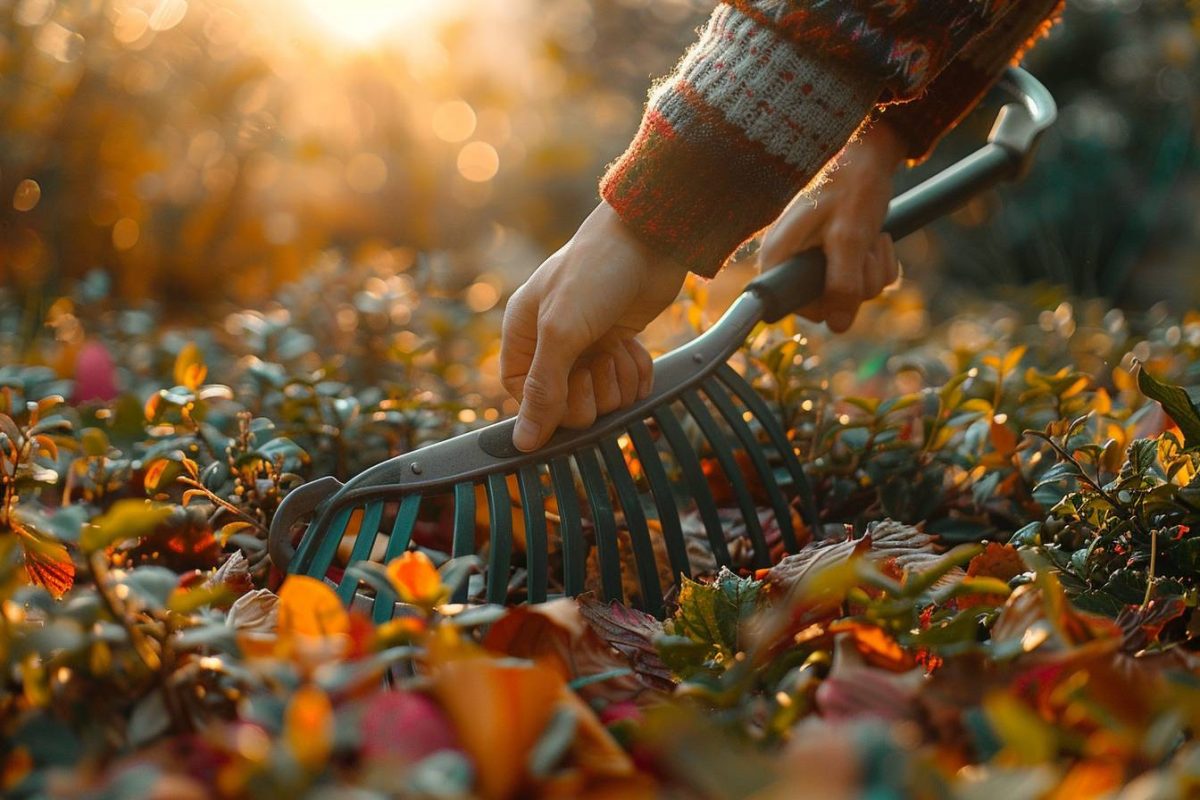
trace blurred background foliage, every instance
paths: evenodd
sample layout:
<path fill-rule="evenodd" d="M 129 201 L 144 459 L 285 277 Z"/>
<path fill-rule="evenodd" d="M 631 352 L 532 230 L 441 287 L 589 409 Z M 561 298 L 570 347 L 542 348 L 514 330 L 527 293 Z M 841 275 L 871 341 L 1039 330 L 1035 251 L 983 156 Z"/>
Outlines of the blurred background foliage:
<path fill-rule="evenodd" d="M 713 5 L 709 0 L 239 0 L 0 0 L 0 269 L 9 339 L 37 330 L 73 280 L 89 276 L 96 291 L 126 304 L 152 301 L 178 318 L 200 321 L 229 302 L 260 305 L 280 286 L 331 260 L 363 266 L 382 276 L 406 274 L 421 262 L 423 290 L 460 300 L 474 313 L 497 312 L 508 292 L 572 232 L 596 199 L 596 178 L 633 135 L 649 81 L 669 70 Z M 1200 179 L 1197 125 L 1200 95 L 1200 5 L 1190 0 L 1071 0 L 1066 21 L 1028 60 L 1062 103 L 1062 116 L 1025 184 L 986 196 L 904 246 L 905 265 L 936 296 L 952 297 L 956 286 L 1047 281 L 1135 306 L 1165 300 L 1184 305 L 1198 295 Z M 973 143 L 965 133 L 922 169 L 934 169 Z"/>

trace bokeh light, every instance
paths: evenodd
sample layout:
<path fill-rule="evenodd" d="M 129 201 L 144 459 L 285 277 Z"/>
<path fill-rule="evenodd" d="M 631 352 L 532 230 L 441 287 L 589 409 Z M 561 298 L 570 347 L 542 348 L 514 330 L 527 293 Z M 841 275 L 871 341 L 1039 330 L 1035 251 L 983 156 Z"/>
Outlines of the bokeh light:
<path fill-rule="evenodd" d="M 496 176 L 500 165 L 499 156 L 495 148 L 486 142 L 474 141 L 465 145 L 459 152 L 457 160 L 458 170 L 463 177 L 472 182 L 487 182 Z"/>

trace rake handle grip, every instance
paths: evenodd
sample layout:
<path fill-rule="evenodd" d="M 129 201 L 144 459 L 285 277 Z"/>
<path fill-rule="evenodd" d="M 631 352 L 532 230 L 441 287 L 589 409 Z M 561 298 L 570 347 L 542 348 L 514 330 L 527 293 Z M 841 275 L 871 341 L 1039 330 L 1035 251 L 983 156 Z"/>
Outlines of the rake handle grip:
<path fill-rule="evenodd" d="M 1023 70 L 1010 69 L 997 87 L 1009 97 L 1008 103 L 1001 108 L 987 144 L 969 156 L 893 200 L 882 228 L 897 241 L 955 209 L 980 192 L 1004 180 L 1019 176 L 1030 160 L 1039 136 L 1055 120 L 1056 110 L 1053 99 L 1043 86 Z M 826 258 L 821 248 L 812 248 L 761 274 L 745 287 L 757 295 L 763 305 L 763 320 L 775 322 L 820 298 L 825 288 Z"/>

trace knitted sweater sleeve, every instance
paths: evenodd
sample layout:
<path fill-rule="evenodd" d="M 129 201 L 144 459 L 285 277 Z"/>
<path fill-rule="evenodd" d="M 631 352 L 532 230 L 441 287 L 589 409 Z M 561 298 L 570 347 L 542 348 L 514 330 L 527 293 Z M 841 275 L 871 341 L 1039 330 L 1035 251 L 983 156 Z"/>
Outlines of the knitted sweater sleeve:
<path fill-rule="evenodd" d="M 875 117 L 890 125 L 907 145 L 907 154 L 911 162 L 921 162 L 929 156 L 943 136 L 968 114 L 1010 63 L 1017 63 L 1028 49 L 1052 27 L 1062 10 L 1066 0 L 1028 0 L 1010 3 L 984 35 L 975 38 L 930 82 L 924 93 L 909 101 L 879 105 Z"/>
<path fill-rule="evenodd" d="M 981 17 L 975 9 L 1043 6 L 1051 0 L 992 0 L 987 4 L 957 0 L 909 0 L 905 6 L 917 9 L 901 22 L 877 16 L 875 0 L 724 0 L 673 73 L 653 89 L 637 135 L 600 181 L 601 195 L 641 240 L 699 275 L 712 276 L 741 244 L 775 219 L 795 194 L 810 183 L 883 99 L 918 100 L 883 111 L 909 143 L 911 153 L 923 152 L 978 99 L 1016 47 L 995 42 L 973 54 L 967 46 L 994 20 Z M 995 66 L 991 73 L 981 79 L 952 77 L 968 67 L 973 71 Z M 930 85 L 945 67 L 947 91 Z M 942 120 L 946 125 L 929 138 L 929 120 Z M 960 95 L 958 80 L 976 81 Z M 990 46 L 1005 54 L 996 67 Z M 1012 29 L 1017 30 L 1024 16 L 1012 15 Z M 925 41 L 927 30 L 937 31 L 934 41 Z M 1034 21 L 1017 42 L 1028 38 Z"/>

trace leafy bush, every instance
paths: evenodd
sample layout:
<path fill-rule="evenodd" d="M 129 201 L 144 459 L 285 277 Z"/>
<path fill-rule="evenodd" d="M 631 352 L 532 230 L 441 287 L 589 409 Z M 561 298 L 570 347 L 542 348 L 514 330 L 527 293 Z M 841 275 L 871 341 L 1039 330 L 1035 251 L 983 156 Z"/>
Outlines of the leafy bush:
<path fill-rule="evenodd" d="M 898 796 L 1084 796 L 1126 785 L 1178 797 L 1195 781 L 1197 547 L 1200 415 L 1181 384 L 1194 384 L 1200 317 L 1128 319 L 1099 305 L 1058 300 L 990 305 L 935 326 L 918 295 L 903 289 L 869 310 L 856 336 L 830 338 L 790 321 L 756 331 L 739 365 L 775 405 L 807 463 L 821 524 L 802 548 L 761 573 L 720 571 L 686 582 L 665 622 L 590 597 L 508 608 L 443 603 L 478 562 L 447 559 L 431 545 L 361 573 L 401 596 L 406 613 L 379 626 L 343 604 L 324 583 L 269 570 L 262 539 L 281 497 L 312 476 L 352 474 L 378 460 L 499 415 L 502 401 L 483 381 L 465 391 L 452 365 L 488 359 L 488 335 L 462 336 L 465 308 L 433 291 L 420 269 L 395 275 L 361 264 L 316 272 L 260 313 L 239 312 L 206 329 L 172 328 L 149 311 L 114 310 L 86 286 L 55 304 L 49 330 L 0 373 L 0 572 L 4 791 L 11 796 L 268 796 L 349 792 L 410 796 L 640 796 L 668 790 L 684 796 L 831 796 L 880 791 Z"/>

